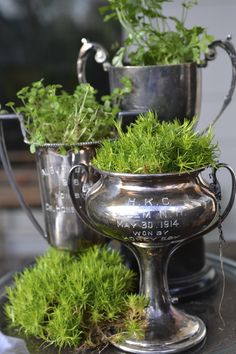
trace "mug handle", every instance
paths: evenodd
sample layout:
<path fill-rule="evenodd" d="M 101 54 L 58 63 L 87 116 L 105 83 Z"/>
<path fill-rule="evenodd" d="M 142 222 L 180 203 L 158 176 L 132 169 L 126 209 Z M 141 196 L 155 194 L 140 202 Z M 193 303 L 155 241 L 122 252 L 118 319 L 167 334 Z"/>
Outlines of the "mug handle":
<path fill-rule="evenodd" d="M 229 34 L 226 39 L 227 40 L 216 40 L 212 42 L 209 46 L 209 51 L 205 56 L 205 61 L 203 65 L 200 66 L 202 67 L 206 67 L 208 61 L 211 61 L 215 59 L 217 55 L 217 48 L 219 47 L 223 49 L 228 55 L 231 61 L 232 69 L 232 71 L 231 84 L 228 92 L 224 99 L 223 104 L 218 114 L 215 118 L 201 133 L 203 134 L 210 128 L 208 127 L 214 126 L 231 101 L 233 94 L 235 90 L 236 82 L 236 52 L 235 48 L 231 42 L 232 37 Z"/>
<path fill-rule="evenodd" d="M 13 171 L 11 165 L 8 155 L 5 141 L 3 125 L 3 120 L 15 120 L 15 119 L 19 120 L 22 130 L 22 116 L 14 114 L 1 114 L 0 117 L 0 157 L 2 164 L 10 185 L 14 191 L 16 195 L 18 201 L 20 205 L 35 228 L 43 237 L 43 238 L 47 239 L 47 236 L 43 229 L 40 225 L 35 217 L 32 212 L 29 206 L 26 202 L 23 195 L 20 190 L 14 177 Z M 26 141 L 26 136 L 23 134 L 24 136 L 24 141 Z M 23 133 L 23 129 L 22 132 Z"/>
<path fill-rule="evenodd" d="M 84 38 L 80 41 L 82 42 L 82 46 L 80 49 L 77 61 L 77 74 L 79 83 L 87 83 L 86 72 L 86 67 L 88 58 L 90 54 L 90 53 L 95 52 L 95 56 L 94 57 L 96 62 L 104 65 L 104 68 L 110 65 L 107 60 L 109 56 L 109 55 L 105 48 L 99 44 L 95 42 L 90 42 L 86 39 Z"/>

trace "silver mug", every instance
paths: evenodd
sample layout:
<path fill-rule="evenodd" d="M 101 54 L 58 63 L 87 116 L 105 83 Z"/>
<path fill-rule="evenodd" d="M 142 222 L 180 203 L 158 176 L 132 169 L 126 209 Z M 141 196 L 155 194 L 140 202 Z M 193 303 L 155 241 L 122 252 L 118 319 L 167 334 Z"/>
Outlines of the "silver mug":
<path fill-rule="evenodd" d="M 69 175 L 69 187 L 72 200 L 78 215 L 92 228 L 111 238 L 131 246 L 139 262 L 140 270 L 140 293 L 148 297 L 149 304 L 146 310 L 147 324 L 145 336 L 141 341 L 134 337 L 128 339 L 122 343 L 112 343 L 119 348 L 127 352 L 139 354 L 175 353 L 184 351 L 201 342 L 206 334 L 206 329 L 204 324 L 199 318 L 185 314 L 174 307 L 171 302 L 168 288 L 167 275 L 167 269 L 170 257 L 175 250 L 192 240 L 204 235 L 218 226 L 219 220 L 224 221 L 231 209 L 235 200 L 236 182 L 233 170 L 227 165 L 223 164 L 219 166 L 227 169 L 231 176 L 232 186 L 229 201 L 223 213 L 221 215 L 215 185 L 207 182 L 203 179 L 201 174 L 204 169 L 180 174 L 176 173 L 141 175 L 135 174 L 115 173 L 93 169 L 101 178 L 94 184 L 91 178 L 94 172 L 89 171 L 88 167 L 81 164 L 72 168 Z M 76 187 L 73 182 L 75 177 L 81 181 Z M 77 192 L 81 198 L 74 198 Z M 212 173 L 216 177 L 216 170 Z"/>
<path fill-rule="evenodd" d="M 21 206 L 38 232 L 45 238 L 50 245 L 59 249 L 67 250 L 73 252 L 77 251 L 92 244 L 101 243 L 106 242 L 105 238 L 83 223 L 76 213 L 70 197 L 67 181 L 70 169 L 75 165 L 82 163 L 89 166 L 91 160 L 95 153 L 95 149 L 99 146 L 99 142 L 88 142 L 77 144 L 75 148 L 79 151 L 74 153 L 72 149 L 61 144 L 47 144 L 36 148 L 35 156 L 41 199 L 45 228 L 42 227 L 38 222 L 29 206 L 26 202 L 14 178 L 14 174 L 9 160 L 5 142 L 2 122 L 4 120 L 19 119 L 24 140 L 28 144 L 29 144 L 24 127 L 22 116 L 10 115 L 0 115 L 0 157 L 9 181 L 17 196 L 19 202 Z M 58 153 L 58 148 L 63 146 L 63 147 L 68 148 L 68 152 L 65 156 Z M 97 177 L 94 175 L 95 181 Z"/>

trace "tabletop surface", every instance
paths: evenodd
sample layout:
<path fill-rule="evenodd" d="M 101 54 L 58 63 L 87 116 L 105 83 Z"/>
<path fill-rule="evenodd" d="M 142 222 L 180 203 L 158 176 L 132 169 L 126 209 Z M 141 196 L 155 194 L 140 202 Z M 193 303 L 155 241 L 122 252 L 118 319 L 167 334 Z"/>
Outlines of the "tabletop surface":
<path fill-rule="evenodd" d="M 236 354 L 236 322 L 235 318 L 236 308 L 236 262 L 227 258 L 224 260 L 224 269 L 226 277 L 226 284 L 224 298 L 221 311 L 222 319 L 219 312 L 219 305 L 222 292 L 222 274 L 219 256 L 217 255 L 219 248 L 217 244 L 210 244 L 205 248 L 211 252 L 207 257 L 207 262 L 215 268 L 219 277 L 219 281 L 217 287 L 205 293 L 187 301 L 177 304 L 177 307 L 185 311 L 190 314 L 199 316 L 204 322 L 207 328 L 207 336 L 205 341 L 201 345 L 184 352 L 186 354 Z M 16 335 L 12 329 L 8 329 L 6 323 L 3 311 L 3 305 L 6 300 L 4 290 L 6 285 L 9 285 L 12 281 L 12 274 L 9 273 L 0 278 L 0 329 L 5 333 L 12 336 Z M 41 346 L 42 343 L 34 339 L 26 338 L 27 346 L 31 354 L 41 353 L 42 354 L 54 354 L 59 353 L 57 349 L 51 347 L 45 348 Z M 225 257 L 236 258 L 236 243 L 225 245 L 223 253 Z M 120 354 L 124 353 L 113 347 L 109 346 L 102 351 L 103 354 Z M 61 352 L 61 354 L 71 354 L 74 352 L 68 349 Z M 98 352 L 91 353 L 98 354 Z"/>

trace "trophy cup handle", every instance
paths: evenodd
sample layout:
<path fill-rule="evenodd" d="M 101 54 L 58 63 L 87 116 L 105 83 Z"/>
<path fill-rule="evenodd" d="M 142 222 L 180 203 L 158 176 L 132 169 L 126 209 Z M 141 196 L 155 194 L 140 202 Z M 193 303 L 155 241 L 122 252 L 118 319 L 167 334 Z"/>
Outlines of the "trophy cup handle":
<path fill-rule="evenodd" d="M 94 55 L 95 61 L 99 64 L 103 64 L 104 68 L 104 71 L 110 65 L 107 60 L 109 55 L 105 48 L 99 44 L 94 42 L 89 42 L 87 39 L 83 38 L 81 42 L 82 42 L 82 46 L 80 49 L 77 61 L 77 74 L 79 83 L 87 83 L 86 74 L 86 66 L 89 55 L 93 52 L 95 52 L 95 57 Z"/>
<path fill-rule="evenodd" d="M 90 228 L 95 231 L 98 232 L 91 222 L 89 218 L 86 213 L 86 200 L 87 192 L 90 190 L 94 183 L 89 178 L 91 166 L 87 166 L 87 165 L 81 163 L 72 167 L 69 173 L 68 179 L 68 183 L 69 191 L 72 202 L 73 205 L 77 213 L 80 218 L 85 224 L 89 225 Z M 77 199 L 73 188 L 73 177 L 75 170 L 78 174 L 79 175 L 75 178 L 79 180 L 78 181 L 77 185 L 76 185 L 78 189 L 78 197 Z"/>
<path fill-rule="evenodd" d="M 217 168 L 214 169 L 212 175 L 213 179 L 213 183 L 210 184 L 210 189 L 214 194 L 216 198 L 217 202 L 219 206 L 219 215 L 217 221 L 216 221 L 203 231 L 197 234 L 193 235 L 193 237 L 200 236 L 202 236 L 218 227 L 226 218 L 231 210 L 233 206 L 235 198 L 236 190 L 236 178 L 235 174 L 233 170 L 229 165 L 224 163 L 220 163 Z M 232 184 L 231 189 L 229 200 L 223 212 L 221 212 L 220 204 L 221 198 L 221 189 L 220 185 L 216 176 L 217 171 L 222 168 L 223 168 L 227 169 L 230 175 Z"/>
<path fill-rule="evenodd" d="M 18 201 L 20 205 L 35 228 L 46 240 L 47 236 L 43 229 L 40 225 L 35 217 L 32 212 L 29 206 L 26 202 L 23 195 L 20 190 L 14 177 L 13 171 L 11 165 L 8 155 L 5 140 L 3 126 L 3 120 L 13 120 L 18 119 L 20 123 L 23 136 L 24 136 L 24 141 L 26 141 L 26 135 L 22 125 L 22 116 L 14 114 L 2 114 L 0 117 L 0 158 L 5 172 L 9 182 L 16 195 Z"/>
<path fill-rule="evenodd" d="M 196 236 L 199 237 L 204 235 L 212 231 L 216 228 L 220 226 L 223 221 L 225 220 L 232 208 L 234 203 L 236 191 L 236 177 L 233 169 L 229 165 L 224 163 L 220 163 L 217 168 L 214 169 L 212 175 L 213 179 L 213 183 L 211 184 L 210 185 L 210 190 L 214 193 L 219 206 L 219 215 L 216 221 L 203 231 L 192 236 L 189 240 L 190 241 L 196 237 Z M 217 171 L 221 168 L 223 168 L 227 169 L 230 175 L 232 184 L 231 189 L 229 200 L 223 212 L 221 213 L 220 203 L 221 197 L 221 188 L 217 178 L 216 175 Z"/>
<path fill-rule="evenodd" d="M 234 203 L 236 191 L 236 177 L 234 172 L 232 168 L 227 164 L 222 163 L 220 164 L 219 164 L 218 168 L 214 169 L 213 174 L 213 182 L 212 187 L 213 185 L 213 191 L 216 196 L 217 200 L 220 201 L 221 199 L 221 190 L 220 185 L 217 179 L 216 175 L 217 171 L 221 168 L 223 168 L 227 169 L 230 175 L 232 184 L 231 188 L 231 192 L 229 200 L 227 206 L 226 206 L 224 211 L 221 213 L 220 217 L 220 221 L 222 222 L 225 220 L 232 208 Z M 216 227 L 216 223 L 212 226 L 213 229 L 215 224 Z"/>
<path fill-rule="evenodd" d="M 203 231 L 193 235 L 187 239 L 173 245 L 170 255 L 171 256 L 176 250 L 192 241 L 197 237 L 201 237 L 217 228 L 221 228 L 221 223 L 225 220 L 232 208 L 234 203 L 236 191 L 236 177 L 233 169 L 229 165 L 224 163 L 220 163 L 217 168 L 214 169 L 212 175 L 213 179 L 213 183 L 211 184 L 210 185 L 210 189 L 215 195 L 217 201 L 219 205 L 219 215 L 216 221 L 215 221 L 211 224 Z M 223 168 L 227 169 L 230 175 L 232 184 L 231 191 L 228 203 L 223 212 L 221 213 L 220 207 L 221 193 L 221 188 L 217 178 L 216 175 L 217 171 L 221 168 Z M 206 183 L 205 186 L 207 186 Z"/>
<path fill-rule="evenodd" d="M 223 104 L 218 114 L 215 118 L 202 132 L 203 134 L 207 131 L 210 126 L 214 126 L 220 117 L 231 101 L 233 94 L 235 90 L 236 82 L 236 52 L 235 48 L 231 42 L 232 37 L 229 34 L 226 39 L 227 40 L 216 40 L 212 42 L 209 46 L 209 53 L 206 54 L 205 58 L 205 62 L 203 66 L 203 67 L 206 66 L 208 61 L 211 61 L 215 59 L 217 55 L 217 47 L 219 47 L 225 50 L 225 51 L 228 55 L 231 61 L 232 67 L 232 73 L 230 89 L 224 99 Z"/>

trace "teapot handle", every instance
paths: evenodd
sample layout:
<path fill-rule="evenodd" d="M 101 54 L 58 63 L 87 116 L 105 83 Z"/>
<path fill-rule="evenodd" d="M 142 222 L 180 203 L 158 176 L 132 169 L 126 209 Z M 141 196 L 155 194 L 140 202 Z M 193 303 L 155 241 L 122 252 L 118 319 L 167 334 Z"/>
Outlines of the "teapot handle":
<path fill-rule="evenodd" d="M 99 44 L 95 42 L 89 42 L 87 39 L 83 38 L 81 42 L 82 42 L 82 46 L 80 49 L 77 61 L 77 74 L 79 83 L 87 83 L 86 74 L 86 67 L 88 58 L 91 53 L 91 52 L 95 52 L 95 56 L 94 57 L 96 62 L 100 64 L 103 64 L 105 70 L 105 67 L 110 65 L 107 61 L 109 55 L 105 48 Z"/>
<path fill-rule="evenodd" d="M 20 190 L 14 177 L 13 171 L 11 165 L 8 155 L 5 140 L 3 126 L 3 120 L 13 120 L 18 119 L 20 123 L 23 136 L 24 136 L 24 141 L 26 141 L 26 136 L 22 124 L 22 116 L 14 114 L 1 114 L 0 117 L 0 157 L 2 164 L 10 185 L 14 191 L 20 205 L 25 212 L 28 217 L 35 228 L 46 240 L 47 236 L 43 229 L 40 225 L 35 217 L 32 212 L 29 206 L 26 202 L 23 195 Z"/>
<path fill-rule="evenodd" d="M 210 126 L 214 126 L 220 117 L 231 101 L 233 94 L 235 90 L 236 82 L 236 52 L 235 48 L 231 42 L 231 35 L 228 35 L 226 39 L 227 40 L 216 40 L 212 42 L 209 46 L 209 53 L 206 54 L 205 58 L 205 62 L 202 66 L 202 68 L 206 66 L 208 61 L 211 61 L 215 59 L 217 55 L 217 47 L 219 47 L 223 49 L 228 55 L 231 61 L 232 67 L 232 73 L 230 89 L 224 99 L 223 104 L 218 114 L 215 118 L 202 132 L 203 135 L 207 130 L 208 130 Z"/>
<path fill-rule="evenodd" d="M 72 202 L 73 205 L 77 213 L 81 220 L 97 233 L 98 231 L 91 222 L 86 212 L 86 199 L 87 193 L 91 188 L 94 184 L 94 182 L 91 182 L 90 177 L 89 179 L 90 174 L 90 170 L 92 167 L 81 163 L 72 167 L 69 173 L 68 179 L 68 183 L 69 191 Z M 78 174 L 79 175 L 75 178 L 79 180 L 78 181 L 77 185 L 78 191 L 78 197 L 77 199 L 73 188 L 73 178 L 75 170 Z"/>

